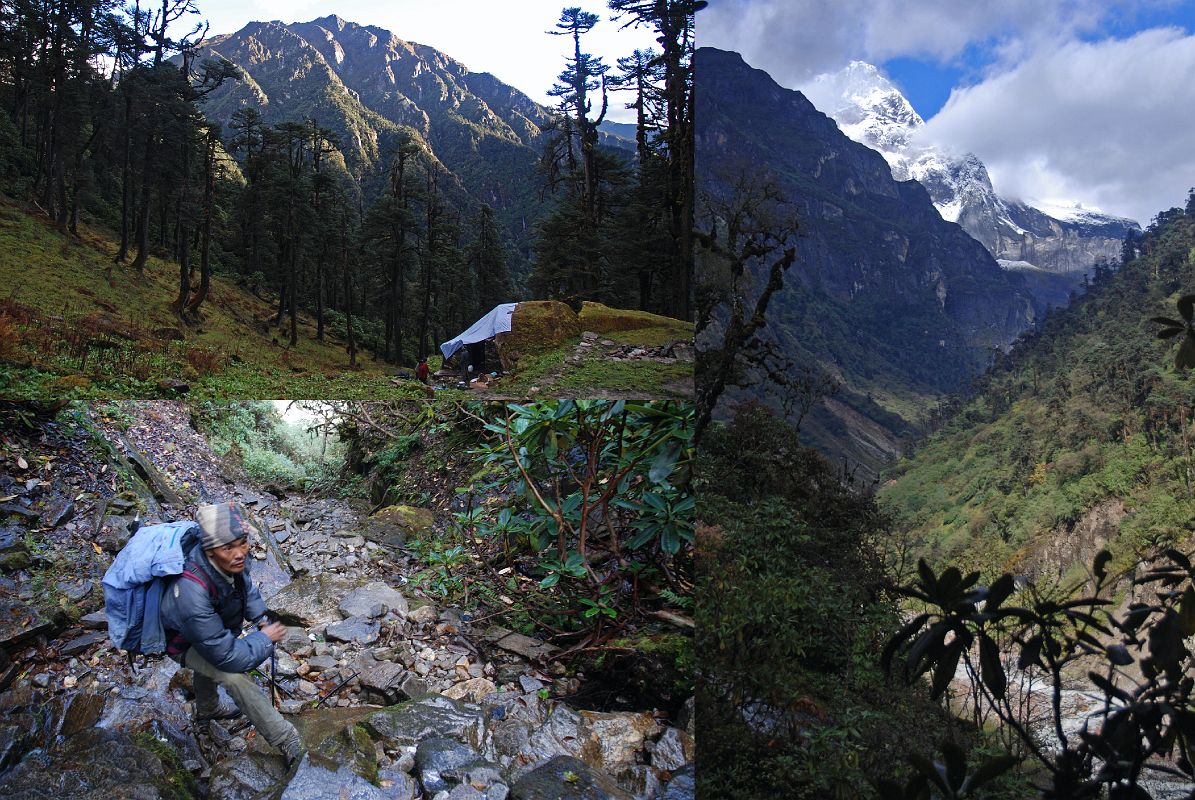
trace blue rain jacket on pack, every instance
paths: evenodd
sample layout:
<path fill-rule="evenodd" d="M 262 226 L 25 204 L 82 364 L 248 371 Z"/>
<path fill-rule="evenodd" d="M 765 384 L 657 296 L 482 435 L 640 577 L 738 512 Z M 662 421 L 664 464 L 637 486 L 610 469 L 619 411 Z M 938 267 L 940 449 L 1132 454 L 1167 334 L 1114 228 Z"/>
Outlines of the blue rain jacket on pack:
<path fill-rule="evenodd" d="M 119 553 L 105 574 L 102 582 L 110 637 L 117 648 L 134 653 L 159 654 L 165 651 L 166 643 L 159 612 L 164 583 L 183 571 L 186 550 L 199 541 L 200 528 L 193 520 L 144 526 L 138 531 Z"/>
<path fill-rule="evenodd" d="M 247 672 L 262 663 L 273 651 L 273 642 L 258 629 L 238 639 L 244 621 L 259 621 L 267 612 L 264 600 L 250 577 L 248 560 L 244 572 L 235 576 L 231 583 L 213 566 L 201 546 L 197 544 L 188 553 L 184 571 L 198 577 L 199 582 L 182 575 L 170 582 L 162 598 L 161 621 L 171 641 L 171 655 L 177 655 L 177 645 L 195 647 L 198 653 L 218 669 L 228 672 Z"/>

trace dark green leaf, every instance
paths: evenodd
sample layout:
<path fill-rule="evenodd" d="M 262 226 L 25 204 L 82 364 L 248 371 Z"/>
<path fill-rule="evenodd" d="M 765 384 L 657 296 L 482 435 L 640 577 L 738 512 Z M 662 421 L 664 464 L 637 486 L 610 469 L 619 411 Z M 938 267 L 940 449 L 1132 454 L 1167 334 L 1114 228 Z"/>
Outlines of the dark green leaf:
<path fill-rule="evenodd" d="M 984 607 L 985 611 L 992 611 L 998 608 L 1011 594 L 1015 587 L 1015 580 L 1011 574 L 1004 574 L 991 585 L 989 589 Z"/>
<path fill-rule="evenodd" d="M 1177 302 L 1177 308 L 1183 319 L 1187 322 L 1192 322 L 1193 316 L 1193 311 L 1195 311 L 1195 295 L 1184 295 Z"/>
<path fill-rule="evenodd" d="M 1133 659 L 1127 648 L 1123 645 L 1110 645 L 1106 651 L 1106 656 L 1111 663 L 1118 666 L 1126 666 L 1133 663 Z"/>
<path fill-rule="evenodd" d="M 1184 324 L 1182 321 L 1160 316 L 1150 317 L 1150 321 L 1160 324 L 1175 327 L 1183 328 Z"/>
<path fill-rule="evenodd" d="M 961 794 L 973 791 L 988 783 L 1006 772 L 1020 762 L 1020 758 L 1010 755 L 1004 755 L 988 759 L 973 772 L 964 785 L 964 790 Z"/>
<path fill-rule="evenodd" d="M 984 633 L 979 640 L 979 648 L 982 680 L 984 684 L 996 699 L 1004 699 L 1007 682 L 997 643 Z"/>
<path fill-rule="evenodd" d="M 649 471 L 649 479 L 656 484 L 663 484 L 667 482 L 679 457 L 681 450 L 681 443 L 673 443 L 661 451 L 654 460 Z"/>
<path fill-rule="evenodd" d="M 1189 331 L 1183 339 L 1175 359 L 1175 367 L 1181 371 L 1195 366 L 1195 341 Z"/>
<path fill-rule="evenodd" d="M 1178 614 L 1178 622 L 1179 628 L 1185 638 L 1195 635 L 1195 588 L 1189 585 L 1185 590 L 1181 599 Z"/>
<path fill-rule="evenodd" d="M 931 689 L 931 697 L 936 700 L 942 696 L 955 676 L 958 663 L 964 647 L 963 642 L 959 637 L 946 646 L 945 651 L 935 667 Z"/>
<path fill-rule="evenodd" d="M 919 630 L 929 618 L 930 614 L 921 614 L 907 624 L 891 638 L 885 646 L 881 658 L 881 667 L 886 674 L 890 672 L 892 659 L 897 651 L 915 632 Z"/>
<path fill-rule="evenodd" d="M 1106 574 L 1106 567 L 1112 557 L 1111 553 L 1106 549 L 1102 549 L 1096 556 L 1093 563 L 1093 572 L 1097 579 L 1102 582 Z"/>
<path fill-rule="evenodd" d="M 1160 330 L 1156 334 L 1156 338 L 1161 339 L 1169 339 L 1183 332 L 1184 328 L 1165 328 Z"/>
<path fill-rule="evenodd" d="M 966 777 L 966 759 L 964 751 L 952 742 L 946 741 L 941 744 L 947 781 L 954 793 L 961 787 Z"/>
<path fill-rule="evenodd" d="M 907 759 L 917 771 L 926 779 L 940 790 L 944 792 L 949 792 L 949 788 L 944 777 L 935 764 L 919 754 L 910 754 Z"/>
<path fill-rule="evenodd" d="M 1106 677 L 1091 670 L 1088 674 L 1089 679 L 1108 696 L 1116 698 L 1124 702 L 1130 702 L 1131 698 L 1129 694 L 1115 685 Z"/>

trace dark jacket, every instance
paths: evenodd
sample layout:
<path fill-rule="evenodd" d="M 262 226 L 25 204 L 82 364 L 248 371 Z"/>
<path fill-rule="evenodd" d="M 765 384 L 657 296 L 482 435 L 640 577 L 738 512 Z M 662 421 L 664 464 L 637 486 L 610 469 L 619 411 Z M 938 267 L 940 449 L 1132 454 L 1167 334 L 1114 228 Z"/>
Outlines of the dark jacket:
<path fill-rule="evenodd" d="M 274 643 L 263 633 L 255 630 L 242 638 L 238 638 L 245 620 L 259 620 L 266 614 L 266 605 L 249 574 L 248 560 L 244 572 L 235 576 L 231 584 L 211 563 L 200 544 L 188 551 L 184 573 L 173 580 L 163 594 L 161 605 L 161 619 L 166 632 L 169 653 L 178 659 L 189 645 L 214 666 L 226 672 L 246 672 L 257 667 L 270 655 Z M 192 580 L 187 572 L 201 580 Z"/>

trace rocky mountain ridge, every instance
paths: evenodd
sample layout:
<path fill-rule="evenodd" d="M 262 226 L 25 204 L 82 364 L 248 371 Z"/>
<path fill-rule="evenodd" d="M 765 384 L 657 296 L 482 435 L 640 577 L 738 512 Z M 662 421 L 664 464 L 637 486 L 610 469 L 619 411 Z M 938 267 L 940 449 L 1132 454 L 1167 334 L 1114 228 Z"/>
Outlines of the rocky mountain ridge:
<path fill-rule="evenodd" d="M 204 113 L 224 126 L 227 137 L 233 113 L 248 106 L 259 111 L 265 124 L 312 120 L 336 133 L 347 173 L 367 185 L 382 179 L 403 135 L 413 135 L 430 160 L 443 166 L 451 178 L 440 188 L 456 195 L 456 205 L 491 204 L 521 252 L 527 253 L 528 232 L 542 210 L 541 185 L 536 169 L 542 148 L 542 128 L 550 122 L 551 111 L 489 73 L 474 73 L 457 60 L 433 48 L 404 40 L 381 28 L 349 22 L 334 15 L 300 23 L 251 22 L 235 33 L 216 36 L 205 42 L 196 55 L 201 59 L 225 59 L 238 67 L 242 80 L 227 82 L 206 98 Z"/>
<path fill-rule="evenodd" d="M 897 87 L 872 65 L 856 60 L 839 72 L 819 76 L 807 90 L 815 105 L 834 119 L 847 136 L 878 151 L 888 161 L 896 180 L 915 179 L 926 187 L 943 218 L 959 224 L 1005 266 L 1019 269 L 1019 265 L 1072 276 L 1076 285 L 1098 259 L 1118 264 L 1122 240 L 1129 231 L 1141 231 L 1137 222 L 1077 206 L 1050 205 L 1041 208 L 997 194 L 984 163 L 973 153 L 955 154 L 927 141 L 920 135 L 926 124 Z"/>

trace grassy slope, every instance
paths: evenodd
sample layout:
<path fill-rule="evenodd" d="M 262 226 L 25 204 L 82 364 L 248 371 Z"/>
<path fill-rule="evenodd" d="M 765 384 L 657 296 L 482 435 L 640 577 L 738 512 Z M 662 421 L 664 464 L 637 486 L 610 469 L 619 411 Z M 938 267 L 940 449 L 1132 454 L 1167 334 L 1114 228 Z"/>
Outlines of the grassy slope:
<path fill-rule="evenodd" d="M 76 397 L 160 397 L 167 393 L 157 383 L 166 378 L 189 383 L 191 398 L 255 397 L 418 398 L 425 395 L 413 382 L 391 383 L 392 366 L 373 360 L 370 353 L 358 353 L 358 371 L 350 370 L 343 342 L 331 336 L 325 344 L 314 340 L 314 321 L 300 316 L 299 345 L 288 349 L 286 332 L 259 324 L 273 315 L 272 305 L 227 280 L 216 277 L 199 326 L 186 326 L 168 306 L 177 292 L 178 270 L 173 262 L 152 257 L 143 275 L 113 263 L 117 245 L 103 232 L 81 226 L 81 239 L 65 236 L 41 217 L 0 201 L 0 287 L 0 326 L 6 325 L 8 342 L 0 349 L 0 396 L 25 398 Z M 524 360 L 517 374 L 501 382 L 492 394 L 522 396 L 533 386 L 540 387 L 539 397 L 560 393 L 591 395 L 632 393 L 675 396 L 687 375 L 691 382 L 692 364 L 662 367 L 652 362 L 611 362 L 594 359 L 575 369 L 560 370 L 560 364 L 576 343 L 575 339 L 551 351 Z M 123 364 L 114 368 L 110 352 L 98 366 L 93 350 L 85 367 L 66 339 L 98 317 L 113 320 L 134 338 L 120 339 Z M 692 339 L 692 324 L 643 314 L 632 328 L 607 334 L 626 343 L 653 345 L 669 339 Z M 152 333 L 165 327 L 181 331 L 185 341 L 163 340 Z M 452 390 L 436 391 L 437 398 L 450 399 L 468 394 Z M 583 314 L 582 325 L 601 326 L 601 319 L 587 320 Z M 641 313 L 607 310 L 609 315 L 633 316 Z M 440 358 L 434 357 L 429 365 L 435 371 Z"/>
<path fill-rule="evenodd" d="M 988 571 L 1032 569 L 1046 549 L 1098 510 L 1114 531 L 1108 544 L 1121 563 L 1131 563 L 1141 551 L 1187 538 L 1195 525 L 1195 489 L 1189 443 L 1195 384 L 1172 367 L 1175 342 L 1158 342 L 1147 319 L 1155 315 L 1176 316 L 1174 299 L 1195 287 L 1195 219 L 1179 213 L 1148 232 L 1141 256 L 1067 309 L 1051 317 L 1041 332 L 1026 339 L 985 377 L 980 391 L 909 460 L 896 466 L 879 494 L 917 550 L 940 561 Z"/>

